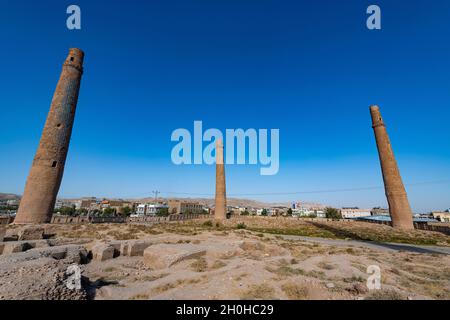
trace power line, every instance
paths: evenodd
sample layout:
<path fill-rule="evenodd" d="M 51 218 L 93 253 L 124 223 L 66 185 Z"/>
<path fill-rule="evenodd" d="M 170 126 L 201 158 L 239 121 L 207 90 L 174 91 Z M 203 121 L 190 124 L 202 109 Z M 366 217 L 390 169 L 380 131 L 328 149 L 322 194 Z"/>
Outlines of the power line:
<path fill-rule="evenodd" d="M 282 195 L 287 195 L 310 194 L 332 193 L 345 192 L 362 191 L 371 190 L 384 189 L 384 186 L 373 186 L 369 187 L 348 188 L 336 189 L 312 190 L 305 191 L 287 192 L 258 193 L 248 193 L 232 194 L 228 194 L 228 196 L 234 196 L 232 197 L 241 196 L 259 196 Z M 446 183 L 450 183 L 450 179 L 445 179 L 447 180 L 442 180 L 422 182 L 406 184 L 405 186 L 410 187 L 426 185 L 441 184 Z M 161 191 L 161 193 L 171 195 L 181 195 L 204 196 L 214 196 L 214 193 L 195 193 L 179 192 L 165 191 Z"/>

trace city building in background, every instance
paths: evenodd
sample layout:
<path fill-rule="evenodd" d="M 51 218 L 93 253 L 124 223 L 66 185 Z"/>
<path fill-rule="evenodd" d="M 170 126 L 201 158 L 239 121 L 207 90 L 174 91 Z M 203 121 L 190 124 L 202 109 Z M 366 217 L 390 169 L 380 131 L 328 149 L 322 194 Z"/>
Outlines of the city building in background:
<path fill-rule="evenodd" d="M 389 209 L 386 208 L 376 207 L 371 210 L 371 215 L 374 216 L 390 216 Z"/>
<path fill-rule="evenodd" d="M 432 212 L 432 214 L 433 218 L 441 222 L 450 222 L 450 209 L 447 210 L 442 212 Z"/>
<path fill-rule="evenodd" d="M 169 207 L 167 204 L 157 203 L 141 203 L 136 206 L 136 216 L 154 216 L 158 214 L 163 212 L 168 211 Z"/>
<path fill-rule="evenodd" d="M 169 209 L 169 213 L 172 214 L 186 214 L 184 213 L 198 214 L 203 213 L 203 207 L 199 202 L 195 202 L 179 200 L 169 200 L 168 203 Z"/>
<path fill-rule="evenodd" d="M 357 207 L 345 207 L 340 210 L 343 219 L 353 219 L 365 217 L 368 217 L 372 215 L 370 209 L 361 209 Z"/>

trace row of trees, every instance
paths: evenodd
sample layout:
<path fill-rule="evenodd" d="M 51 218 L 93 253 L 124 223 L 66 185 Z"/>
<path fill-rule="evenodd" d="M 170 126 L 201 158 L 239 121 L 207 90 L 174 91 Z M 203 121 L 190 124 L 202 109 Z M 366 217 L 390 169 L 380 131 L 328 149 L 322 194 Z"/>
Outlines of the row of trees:
<path fill-rule="evenodd" d="M 98 209 L 91 210 L 90 212 L 86 209 L 76 209 L 74 205 L 71 207 L 64 207 L 54 210 L 54 213 L 58 213 L 58 214 L 76 217 L 77 216 L 84 216 L 88 215 L 88 213 L 92 216 L 100 216 L 104 217 L 119 216 L 129 216 L 134 213 L 132 207 L 123 207 L 119 212 L 114 208 L 109 207 L 102 210 Z M 157 216 L 168 216 L 169 212 L 168 208 L 163 208 L 156 213 Z"/>
<path fill-rule="evenodd" d="M 95 216 L 101 216 L 105 217 L 116 216 L 130 216 L 133 212 L 132 208 L 127 206 L 122 208 L 119 213 L 115 208 L 106 208 L 102 210 L 97 209 L 90 211 L 90 215 Z M 88 210 L 84 209 L 76 209 L 74 205 L 73 207 L 63 207 L 59 209 L 55 209 L 54 212 L 64 215 L 73 216 L 84 216 L 88 214 Z M 326 218 L 331 219 L 342 219 L 341 213 L 338 209 L 330 207 L 325 208 L 325 214 Z M 155 215 L 164 217 L 169 215 L 169 211 L 168 208 L 163 208 L 158 211 Z M 290 207 L 287 211 L 287 216 L 293 216 L 293 211 Z M 246 210 L 240 214 L 243 216 L 248 216 L 252 214 Z M 261 213 L 262 216 L 267 216 L 268 214 L 267 209 L 263 209 Z M 313 218 L 317 215 L 313 214 L 308 217 Z M 204 210 L 203 214 L 208 214 L 208 212 Z M 185 214 L 190 214 L 189 212 L 185 212 Z"/>
<path fill-rule="evenodd" d="M 342 216 L 339 210 L 335 208 L 329 207 L 328 207 L 324 210 L 326 218 L 331 219 L 342 219 Z M 290 208 L 289 208 L 286 213 L 287 216 L 292 216 L 294 211 Z M 240 214 L 243 216 L 247 216 L 251 215 L 249 211 L 246 210 Z M 266 216 L 268 215 L 268 211 L 264 208 L 261 213 L 262 216 Z M 317 217 L 317 215 L 316 214 L 312 214 L 308 217 L 313 218 Z"/>
<path fill-rule="evenodd" d="M 331 219 L 342 219 L 342 216 L 340 210 L 331 207 L 327 207 L 325 210 L 325 212 L 326 218 Z"/>
<path fill-rule="evenodd" d="M 128 207 L 124 207 L 119 213 L 115 208 L 106 208 L 103 210 L 95 209 L 90 211 L 90 212 L 86 209 L 82 208 L 77 210 L 74 205 L 71 207 L 63 207 L 54 210 L 54 213 L 58 213 L 58 214 L 76 217 L 77 216 L 84 216 L 88 215 L 88 213 L 92 216 L 101 216 L 105 217 L 114 216 L 128 216 L 132 214 L 132 208 Z"/>
<path fill-rule="evenodd" d="M 75 216 L 79 216 L 87 214 L 87 210 L 85 209 L 76 209 L 75 206 L 71 206 L 73 207 L 62 207 L 58 209 L 54 208 L 54 213 L 58 213 L 62 215 Z"/>
<path fill-rule="evenodd" d="M 18 206 L 16 205 L 3 205 L 5 206 L 0 206 L 0 210 L 13 211 L 17 210 L 18 208 Z"/>

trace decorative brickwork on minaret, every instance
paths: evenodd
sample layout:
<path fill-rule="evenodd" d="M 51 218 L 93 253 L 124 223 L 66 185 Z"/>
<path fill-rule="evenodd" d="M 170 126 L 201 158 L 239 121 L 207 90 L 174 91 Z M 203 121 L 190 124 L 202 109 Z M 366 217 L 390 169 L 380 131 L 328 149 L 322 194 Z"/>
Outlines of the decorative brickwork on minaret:
<path fill-rule="evenodd" d="M 372 120 L 379 156 L 385 188 L 385 192 L 389 206 L 389 210 L 392 221 L 392 226 L 395 228 L 408 229 L 414 229 L 412 213 L 408 199 L 397 164 L 387 132 L 382 118 L 378 106 L 371 106 L 370 109 Z"/>
<path fill-rule="evenodd" d="M 35 155 L 20 204 L 18 212 L 14 222 L 19 224 L 46 223 L 50 221 L 53 212 L 56 199 L 61 183 L 73 125 L 83 68 L 84 53 L 78 49 L 70 49 L 69 54 L 63 65 L 61 75 L 55 91 L 45 125 L 42 134 L 38 149 Z"/>
<path fill-rule="evenodd" d="M 215 219 L 223 220 L 227 218 L 226 192 L 225 170 L 224 167 L 224 148 L 222 140 L 217 140 L 216 147 L 216 183 L 215 206 Z"/>

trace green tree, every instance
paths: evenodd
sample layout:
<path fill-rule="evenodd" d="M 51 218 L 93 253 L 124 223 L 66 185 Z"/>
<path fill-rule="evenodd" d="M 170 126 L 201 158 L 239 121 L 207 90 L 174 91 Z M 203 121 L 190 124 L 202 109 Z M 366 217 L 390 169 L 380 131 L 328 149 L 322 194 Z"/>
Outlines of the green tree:
<path fill-rule="evenodd" d="M 331 219 L 342 219 L 342 217 L 340 211 L 338 209 L 330 207 L 327 207 L 325 210 L 325 212 L 326 218 Z"/>
<path fill-rule="evenodd" d="M 267 209 L 263 209 L 261 215 L 263 216 L 267 216 L 268 214 L 268 213 Z"/>
<path fill-rule="evenodd" d="M 72 207 L 62 207 L 58 210 L 57 210 L 61 215 L 76 216 L 77 214 L 75 207 L 74 206 Z"/>
<path fill-rule="evenodd" d="M 100 216 L 102 213 L 102 211 L 98 209 L 93 209 L 90 213 L 91 216 Z"/>
<path fill-rule="evenodd" d="M 106 208 L 103 210 L 103 214 L 101 215 L 106 216 L 114 216 L 116 212 L 117 211 L 113 208 L 108 207 L 110 208 Z"/>
<path fill-rule="evenodd" d="M 76 210 L 77 215 L 81 216 L 86 215 L 87 215 L 88 211 L 87 209 L 81 208 Z"/>
<path fill-rule="evenodd" d="M 241 215 L 244 216 L 249 216 L 250 215 L 249 211 L 246 210 L 242 212 Z"/>
<path fill-rule="evenodd" d="M 287 211 L 287 215 L 290 216 L 292 216 L 293 212 L 293 211 L 290 207 Z"/>
<path fill-rule="evenodd" d="M 18 206 L 11 206 L 8 205 L 4 206 L 0 206 L 0 210 L 4 210 L 13 211 L 18 209 Z"/>
<path fill-rule="evenodd" d="M 129 216 L 132 214 L 132 208 L 128 206 L 124 207 L 123 206 L 121 213 L 122 215 Z"/>
<path fill-rule="evenodd" d="M 156 216 L 165 217 L 169 215 L 169 209 L 167 208 L 163 208 L 159 209 L 156 213 Z"/>

